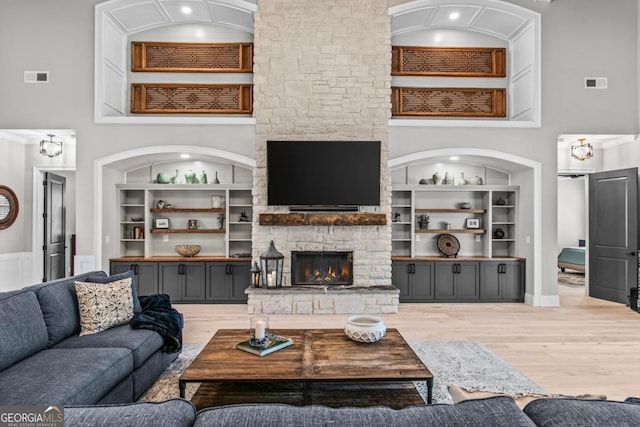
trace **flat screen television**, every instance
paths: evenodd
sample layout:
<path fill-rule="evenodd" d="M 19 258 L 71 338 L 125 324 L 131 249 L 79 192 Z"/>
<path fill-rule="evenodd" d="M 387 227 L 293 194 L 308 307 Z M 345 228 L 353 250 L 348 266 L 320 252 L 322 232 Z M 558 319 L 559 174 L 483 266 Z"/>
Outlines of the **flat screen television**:
<path fill-rule="evenodd" d="M 355 210 L 359 206 L 378 206 L 380 202 L 380 181 L 381 141 L 278 141 L 270 140 L 267 146 L 268 205 L 288 206 L 293 209 L 304 210 Z"/>

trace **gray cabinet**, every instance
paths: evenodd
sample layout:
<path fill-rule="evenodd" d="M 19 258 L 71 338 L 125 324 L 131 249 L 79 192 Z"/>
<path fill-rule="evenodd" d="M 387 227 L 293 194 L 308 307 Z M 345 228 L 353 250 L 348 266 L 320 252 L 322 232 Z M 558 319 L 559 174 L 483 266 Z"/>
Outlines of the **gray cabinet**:
<path fill-rule="evenodd" d="M 393 261 L 392 266 L 392 283 L 400 289 L 399 302 L 420 302 L 433 301 L 434 297 L 434 262 L 430 261 Z"/>
<path fill-rule="evenodd" d="M 523 302 L 525 289 L 525 265 L 524 261 L 518 260 L 497 260 L 495 261 L 485 261 L 481 263 L 481 280 L 480 295 L 482 301 L 492 301 L 499 302 L 503 301 L 516 302 Z"/>
<path fill-rule="evenodd" d="M 443 261 L 435 263 L 435 298 L 439 301 L 473 301 L 480 299 L 479 286 L 479 263 L 475 261 Z"/>
<path fill-rule="evenodd" d="M 206 300 L 215 303 L 244 303 L 248 300 L 244 291 L 250 284 L 250 261 L 238 261 L 236 262 L 208 262 L 206 268 Z"/>
<path fill-rule="evenodd" d="M 158 262 L 160 291 L 170 296 L 172 302 L 201 302 L 205 300 L 205 262 Z"/>
<path fill-rule="evenodd" d="M 138 262 L 110 261 L 110 274 L 116 274 L 125 272 L 131 270 L 134 272 L 134 278 L 136 286 L 137 295 L 150 295 L 158 293 L 158 270 L 156 262 Z"/>

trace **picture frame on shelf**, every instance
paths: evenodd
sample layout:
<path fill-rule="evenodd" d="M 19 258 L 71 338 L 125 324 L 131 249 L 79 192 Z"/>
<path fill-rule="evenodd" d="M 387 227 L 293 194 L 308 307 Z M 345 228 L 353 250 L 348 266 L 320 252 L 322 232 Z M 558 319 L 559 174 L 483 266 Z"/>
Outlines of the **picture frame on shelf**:
<path fill-rule="evenodd" d="M 466 224 L 465 224 L 467 229 L 479 229 L 480 227 L 480 219 L 478 218 L 467 218 L 466 220 Z"/>
<path fill-rule="evenodd" d="M 154 218 L 154 228 L 159 229 L 169 229 L 169 218 Z"/>

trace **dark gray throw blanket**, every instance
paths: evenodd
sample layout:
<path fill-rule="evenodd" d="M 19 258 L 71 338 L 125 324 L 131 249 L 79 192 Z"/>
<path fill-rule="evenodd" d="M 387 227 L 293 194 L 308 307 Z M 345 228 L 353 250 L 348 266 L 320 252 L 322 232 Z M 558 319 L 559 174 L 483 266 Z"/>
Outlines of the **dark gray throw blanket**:
<path fill-rule="evenodd" d="M 131 327 L 135 329 L 148 329 L 158 332 L 164 339 L 162 350 L 167 353 L 174 353 L 181 350 L 182 346 L 183 315 L 173 308 L 172 308 L 169 295 L 163 294 L 155 294 L 153 295 L 139 297 L 141 308 L 141 312 L 134 315 L 130 323 Z"/>

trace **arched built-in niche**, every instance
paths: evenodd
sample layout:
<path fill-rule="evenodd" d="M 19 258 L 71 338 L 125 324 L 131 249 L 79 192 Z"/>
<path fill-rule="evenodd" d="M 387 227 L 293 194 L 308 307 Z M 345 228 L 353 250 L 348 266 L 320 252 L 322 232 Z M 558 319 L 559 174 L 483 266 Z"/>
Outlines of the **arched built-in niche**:
<path fill-rule="evenodd" d="M 176 36 L 170 41 L 225 41 L 225 29 L 227 34 L 241 34 L 239 41 L 247 41 L 253 37 L 253 15 L 256 10 L 256 1 L 232 0 L 191 0 L 187 2 L 175 0 L 111 0 L 95 5 L 95 89 L 94 120 L 98 123 L 197 123 L 254 124 L 254 118 L 204 115 L 198 116 L 178 116 L 164 115 L 160 117 L 151 115 L 133 116 L 128 114 L 128 88 L 130 83 L 129 60 L 129 42 L 141 34 L 153 34 L 153 30 L 159 29 Z M 181 82 L 197 82 L 203 78 L 192 74 L 187 79 L 183 78 Z M 189 13 L 183 10 L 184 6 L 189 6 Z"/>
<path fill-rule="evenodd" d="M 201 161 L 207 161 L 245 169 L 249 172 L 244 175 L 248 180 L 256 163 L 254 159 L 234 153 L 209 147 L 185 145 L 171 145 L 169 146 L 152 146 L 139 148 L 117 153 L 94 160 L 94 252 L 95 256 L 92 268 L 98 270 L 104 269 L 103 251 L 105 231 L 105 213 L 109 208 L 115 213 L 115 183 L 126 183 L 126 171 L 139 169 L 156 170 L 151 165 L 177 160 L 180 154 L 189 153 L 193 159 L 197 158 Z"/>
<path fill-rule="evenodd" d="M 506 119 L 424 118 L 394 118 L 389 121 L 390 126 L 446 126 L 503 127 L 541 127 L 541 15 L 534 11 L 501 0 L 415 0 L 390 8 L 392 45 L 464 47 L 480 46 L 503 47 L 507 48 L 507 78 L 494 79 L 437 77 L 393 77 L 391 86 L 468 87 L 503 87 L 507 89 L 507 115 Z M 450 18 L 453 13 L 457 13 L 457 19 Z"/>
<path fill-rule="evenodd" d="M 541 208 L 542 166 L 540 162 L 515 155 L 493 150 L 472 148 L 447 148 L 418 152 L 393 158 L 388 162 L 393 175 L 399 170 L 406 169 L 408 165 L 447 161 L 453 156 L 459 157 L 458 161 L 481 165 L 489 165 L 494 169 L 508 172 L 510 177 L 510 184 L 520 186 L 520 213 L 527 213 L 520 221 L 524 229 L 522 233 L 528 236 L 520 246 L 519 255 L 527 258 L 527 283 L 533 286 L 527 285 L 525 297 L 525 302 L 535 306 L 556 306 L 560 304 L 557 295 L 542 295 L 542 238 L 541 221 L 542 213 Z"/>

